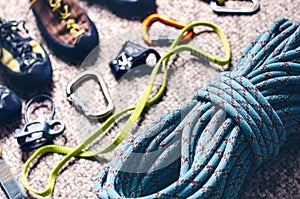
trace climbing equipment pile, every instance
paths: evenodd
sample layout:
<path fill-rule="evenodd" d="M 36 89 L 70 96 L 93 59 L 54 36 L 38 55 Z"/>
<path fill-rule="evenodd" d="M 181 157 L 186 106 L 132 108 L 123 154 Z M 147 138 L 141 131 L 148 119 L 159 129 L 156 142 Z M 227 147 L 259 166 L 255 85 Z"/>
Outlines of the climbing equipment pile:
<path fill-rule="evenodd" d="M 300 22 L 286 19 L 279 19 L 271 25 L 268 31 L 258 36 L 246 50 L 232 72 L 223 72 L 219 78 L 197 92 L 190 103 L 184 105 L 160 118 L 147 128 L 136 134 L 124 147 L 119 156 L 114 159 L 108 167 L 100 172 L 95 183 L 95 189 L 99 198 L 228 198 L 236 198 L 241 186 L 249 171 L 256 168 L 268 159 L 276 155 L 289 136 L 299 134 L 300 114 L 300 65 L 299 61 L 300 53 Z"/>
<path fill-rule="evenodd" d="M 85 158 L 109 152 L 116 148 L 121 143 L 132 128 L 142 113 L 145 107 L 149 107 L 160 99 L 163 95 L 166 88 L 168 71 L 168 62 L 171 56 L 183 51 L 189 51 L 194 55 L 208 60 L 222 66 L 228 64 L 230 57 L 230 48 L 226 37 L 221 29 L 214 24 L 207 22 L 196 22 L 184 27 L 178 37 L 173 43 L 170 51 L 163 56 L 157 63 L 153 69 L 146 89 L 139 103 L 135 106 L 124 109 L 119 112 L 114 114 L 107 119 L 97 131 L 92 134 L 85 140 L 75 148 L 71 148 L 63 146 L 52 145 L 44 146 L 36 150 L 28 159 L 24 165 L 22 173 L 22 181 L 25 188 L 34 193 L 42 196 L 46 196 L 52 193 L 57 175 L 66 162 L 68 162 L 71 158 L 76 156 Z M 182 38 L 184 34 L 194 28 L 196 26 L 204 26 L 212 29 L 220 38 L 224 47 L 226 55 L 224 59 L 218 58 L 211 54 L 207 53 L 202 50 L 186 44 L 177 46 L 178 43 Z M 27 178 L 27 172 L 31 162 L 40 155 L 48 152 L 55 153 L 65 154 L 62 160 L 54 167 L 49 176 L 47 187 L 41 191 L 33 189 L 29 184 Z M 133 111 L 121 131 L 107 147 L 96 153 L 92 153 L 83 149 L 89 145 L 89 144 L 102 134 L 121 116 L 130 111 Z M 164 79 L 158 92 L 150 99 L 149 99 L 156 76 L 162 66 Z"/>

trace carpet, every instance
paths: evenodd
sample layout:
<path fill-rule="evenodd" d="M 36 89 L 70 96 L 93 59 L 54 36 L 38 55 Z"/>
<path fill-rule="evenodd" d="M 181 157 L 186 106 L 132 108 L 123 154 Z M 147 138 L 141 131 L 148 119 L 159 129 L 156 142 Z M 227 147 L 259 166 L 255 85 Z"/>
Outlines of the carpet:
<path fill-rule="evenodd" d="M 118 53 L 124 43 L 129 40 L 146 47 L 146 45 L 141 38 L 141 21 L 122 18 L 113 13 L 106 2 L 98 0 L 80 1 L 78 2 L 95 24 L 98 30 L 100 38 L 100 48 L 95 50 L 86 61 L 79 66 L 72 65 L 58 58 L 52 50 L 47 45 L 38 28 L 32 12 L 28 10 L 28 3 L 23 0 L 0 1 L 1 17 L 7 20 L 25 20 L 31 37 L 40 42 L 49 54 L 53 69 L 53 84 L 51 89 L 25 91 L 19 88 L 15 88 L 10 82 L 3 82 L 0 75 L 0 83 L 10 86 L 21 96 L 23 103 L 22 117 L 18 121 L 0 128 L 0 145 L 3 150 L 3 155 L 17 179 L 21 182 L 21 171 L 25 160 L 32 153 L 22 153 L 12 133 L 24 123 L 24 108 L 27 100 L 39 93 L 47 93 L 53 97 L 56 107 L 55 119 L 63 120 L 66 124 L 66 129 L 63 134 L 55 139 L 55 144 L 74 147 L 100 126 L 102 122 L 91 122 L 84 117 L 67 101 L 65 91 L 66 86 L 76 75 L 85 70 L 94 70 L 102 74 L 115 104 L 116 111 L 136 103 L 141 95 L 148 80 L 151 68 L 138 68 L 144 71 L 137 74 L 124 76 L 120 81 L 116 81 L 110 71 L 108 64 Z M 214 13 L 209 6 L 209 1 L 195 0 L 182 1 L 178 0 L 157 0 L 157 12 L 185 22 L 202 21 L 210 21 L 220 26 L 227 36 L 231 47 L 232 57 L 229 67 L 233 67 L 246 48 L 256 36 L 266 30 L 271 23 L 278 17 L 282 17 L 299 20 L 298 9 L 300 5 L 300 1 L 292 0 L 260 0 L 260 11 L 252 15 L 222 15 Z M 282 198 L 295 199 L 300 198 L 300 160 L 299 141 L 297 141 L 284 146 L 279 155 L 267 162 L 255 171 L 250 173 L 239 193 L 238 198 L 248 198 L 253 199 Z M 186 53 L 172 57 L 167 90 L 164 97 L 155 105 L 145 112 L 129 136 L 133 134 L 152 122 L 157 117 L 191 100 L 194 92 L 220 74 L 217 66 L 197 59 Z M 116 151 L 90 159 L 81 159 L 73 158 L 62 170 L 56 181 L 54 193 L 46 198 L 97 198 L 93 190 L 93 180 L 101 169 L 112 159 L 121 146 L 119 146 Z M 38 159 L 30 172 L 30 183 L 34 188 L 41 189 L 46 186 L 48 174 L 53 167 L 63 156 L 56 154 L 49 154 Z M 217 36 L 204 28 L 197 28 L 195 32 L 201 32 L 191 44 L 220 57 L 225 57 L 221 43 Z M 99 86 L 93 81 L 86 81 L 76 92 L 81 98 L 86 99 L 90 106 L 99 109 L 106 107 Z M 114 138 L 125 123 L 127 116 L 123 117 L 103 136 L 87 147 L 92 151 L 99 149 Z M 166 27 L 160 24 L 154 24 L 153 34 L 159 32 L 165 32 L 176 35 L 178 30 Z M 154 86 L 154 92 L 159 88 L 162 76 L 159 75 Z M 35 113 L 31 117 L 38 118 L 46 114 L 46 110 Z M 168 51 L 168 47 L 156 48 L 161 55 Z M 6 198 L 5 193 L 0 190 L 0 198 Z M 41 197 L 28 193 L 30 198 L 41 198 Z"/>

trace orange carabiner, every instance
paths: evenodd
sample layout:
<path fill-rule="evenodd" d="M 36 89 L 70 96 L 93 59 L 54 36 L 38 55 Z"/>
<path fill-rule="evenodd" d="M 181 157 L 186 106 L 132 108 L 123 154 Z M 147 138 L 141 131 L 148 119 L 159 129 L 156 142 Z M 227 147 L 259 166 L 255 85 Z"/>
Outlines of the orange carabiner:
<path fill-rule="evenodd" d="M 171 42 L 176 38 L 172 38 L 169 36 L 152 36 L 152 38 L 149 34 L 149 31 L 150 27 L 154 22 L 159 21 L 163 23 L 164 24 L 172 26 L 176 28 L 181 29 L 188 25 L 188 24 L 181 22 L 178 21 L 169 17 L 159 14 L 152 14 L 145 18 L 142 24 L 143 30 L 143 38 L 147 44 L 148 43 L 150 45 L 162 45 L 171 44 Z M 195 34 L 193 30 L 194 29 L 192 29 L 188 31 L 180 41 L 181 42 L 185 42 L 191 39 Z"/>

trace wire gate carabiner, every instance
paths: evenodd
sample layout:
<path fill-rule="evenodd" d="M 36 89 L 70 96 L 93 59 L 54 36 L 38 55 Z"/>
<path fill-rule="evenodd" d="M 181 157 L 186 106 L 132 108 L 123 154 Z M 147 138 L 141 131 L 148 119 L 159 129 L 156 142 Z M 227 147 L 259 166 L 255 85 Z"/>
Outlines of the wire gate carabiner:
<path fill-rule="evenodd" d="M 113 113 L 114 109 L 114 105 L 112 100 L 110 96 L 106 85 L 101 75 L 94 71 L 88 70 L 81 73 L 77 76 L 67 85 L 66 92 L 67 98 L 70 103 L 80 112 L 81 112 L 87 117 L 90 119 L 96 120 L 100 120 L 104 119 L 108 117 Z M 81 83 L 86 80 L 92 78 L 98 79 L 97 80 L 108 105 L 107 105 L 106 109 L 102 111 L 96 112 L 91 111 L 80 99 L 73 94 L 74 89 Z"/>
<path fill-rule="evenodd" d="M 244 14 L 250 14 L 255 12 L 259 9 L 260 5 L 258 0 L 251 0 L 252 4 L 252 6 L 250 7 L 231 7 L 225 6 L 225 0 L 212 0 L 210 3 L 210 5 L 213 11 L 216 12 L 221 13 Z"/>
<path fill-rule="evenodd" d="M 142 24 L 143 33 L 142 31 L 143 38 L 146 43 L 150 45 L 169 45 L 177 38 L 175 37 L 171 37 L 166 35 L 156 36 L 150 36 L 149 34 L 149 30 L 151 26 L 154 22 L 159 21 L 166 25 L 172 26 L 176 28 L 181 29 L 187 26 L 188 24 L 181 22 L 166 16 L 159 14 L 152 14 L 145 18 Z M 188 41 L 192 39 L 195 34 L 193 30 L 194 29 L 190 29 L 181 39 L 180 42 L 183 43 Z"/>
<path fill-rule="evenodd" d="M 18 140 L 17 141 L 20 145 L 21 150 L 27 152 L 45 145 L 52 144 L 55 137 L 63 133 L 65 129 L 65 123 L 60 120 L 53 120 L 55 112 L 55 105 L 53 100 L 50 96 L 42 94 L 35 97 L 28 101 L 25 108 L 25 112 L 24 116 L 25 122 L 24 126 L 20 129 L 16 129 L 14 133 L 14 137 Z M 28 112 L 29 108 L 35 100 L 43 98 L 50 101 L 52 106 L 52 110 L 50 120 L 49 122 L 42 120 L 37 120 L 29 121 L 28 116 Z M 58 126 L 58 129 L 54 128 Z"/>

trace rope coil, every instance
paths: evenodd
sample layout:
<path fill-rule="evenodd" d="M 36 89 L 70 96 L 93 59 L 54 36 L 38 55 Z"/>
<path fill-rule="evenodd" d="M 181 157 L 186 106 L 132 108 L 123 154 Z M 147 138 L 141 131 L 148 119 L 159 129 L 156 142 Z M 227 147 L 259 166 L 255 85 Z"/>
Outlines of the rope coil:
<path fill-rule="evenodd" d="M 101 171 L 96 178 L 94 188 L 99 198 L 148 198 L 236 198 L 241 186 L 250 170 L 256 168 L 268 159 L 278 154 L 280 148 L 290 136 L 299 134 L 300 120 L 300 61 L 300 22 L 280 18 L 271 25 L 268 31 L 258 36 L 246 50 L 232 72 L 221 73 L 221 77 L 198 91 L 191 102 L 165 115 L 148 127 L 135 135 L 124 147 L 119 156 L 115 158 L 107 168 Z"/>

